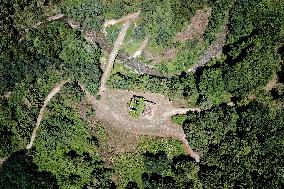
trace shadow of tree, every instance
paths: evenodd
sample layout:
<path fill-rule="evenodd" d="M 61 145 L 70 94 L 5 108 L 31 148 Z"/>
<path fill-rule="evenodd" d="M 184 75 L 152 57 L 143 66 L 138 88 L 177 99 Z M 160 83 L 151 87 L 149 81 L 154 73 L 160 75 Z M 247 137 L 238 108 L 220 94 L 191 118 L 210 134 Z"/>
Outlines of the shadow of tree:
<path fill-rule="evenodd" d="M 26 188 L 30 189 L 35 188 L 48 189 L 59 188 L 56 181 L 55 177 L 50 174 L 52 173 L 44 172 L 40 172 L 37 167 L 32 161 L 32 157 L 28 155 L 27 150 L 22 150 L 14 153 L 3 163 L 0 169 L 0 188 L 4 188 L 8 189 L 13 188 L 19 188 L 24 189 Z"/>

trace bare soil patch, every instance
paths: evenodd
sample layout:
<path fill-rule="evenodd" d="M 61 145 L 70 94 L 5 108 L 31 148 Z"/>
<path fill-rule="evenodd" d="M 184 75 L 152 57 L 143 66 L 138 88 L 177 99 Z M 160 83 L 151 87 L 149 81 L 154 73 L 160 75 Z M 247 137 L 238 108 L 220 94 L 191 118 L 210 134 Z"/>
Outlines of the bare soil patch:
<path fill-rule="evenodd" d="M 177 41 L 183 42 L 188 40 L 197 39 L 201 39 L 207 27 L 209 20 L 210 15 L 211 17 L 211 13 L 212 9 L 210 8 L 203 8 L 205 9 L 197 10 L 195 16 L 193 17 L 192 18 L 189 25 L 188 26 L 183 32 L 177 33 L 176 38 Z"/>
<path fill-rule="evenodd" d="M 4 162 L 5 162 L 7 158 L 0 158 L 0 168 Z"/>
<path fill-rule="evenodd" d="M 152 52 L 149 50 L 145 50 L 144 55 L 147 59 L 152 61 L 154 63 L 160 63 L 160 62 L 174 59 L 179 51 L 179 50 L 173 47 L 172 48 L 168 48 L 163 51 L 164 52 L 158 53 Z"/>
<path fill-rule="evenodd" d="M 129 14 L 124 16 L 119 19 L 114 19 L 106 20 L 103 25 L 103 29 L 104 33 L 106 33 L 105 30 L 108 27 L 116 24 L 122 22 L 133 21 L 137 19 L 138 18 L 141 11 L 139 9 L 139 11 L 132 13 Z"/>
<path fill-rule="evenodd" d="M 270 91 L 277 86 L 278 80 L 278 78 L 276 74 L 274 74 L 271 79 L 271 81 L 270 79 L 265 87 L 265 89 L 268 93 Z"/>
<path fill-rule="evenodd" d="M 106 125 L 104 126 L 105 128 L 108 136 L 109 146 L 111 147 L 113 155 L 114 154 L 126 153 L 131 152 L 137 152 L 137 147 L 139 143 L 140 135 L 136 134 L 132 132 L 124 131 L 126 130 L 116 127 L 111 127 L 110 125 Z"/>

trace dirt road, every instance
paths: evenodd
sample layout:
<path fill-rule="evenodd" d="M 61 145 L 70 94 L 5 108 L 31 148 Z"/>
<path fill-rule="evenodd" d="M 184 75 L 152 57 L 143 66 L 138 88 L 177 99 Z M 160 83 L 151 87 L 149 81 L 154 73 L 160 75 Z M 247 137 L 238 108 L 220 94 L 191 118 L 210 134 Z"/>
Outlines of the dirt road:
<path fill-rule="evenodd" d="M 141 44 L 138 50 L 134 53 L 132 57 L 135 58 L 139 57 L 142 53 L 142 52 L 147 45 L 149 40 L 149 37 L 146 37 Z"/>
<path fill-rule="evenodd" d="M 163 137 L 170 137 L 178 140 L 182 142 L 186 152 L 198 162 L 199 162 L 199 155 L 192 150 L 189 145 L 184 132 L 181 126 L 176 125 L 171 122 L 171 116 L 189 111 L 200 111 L 200 109 L 180 108 L 175 108 L 170 100 L 159 94 L 144 92 L 136 92 L 121 90 L 106 89 L 106 82 L 113 66 L 116 57 L 122 44 L 123 40 L 130 25 L 130 21 L 126 21 L 121 30 L 113 48 L 110 54 L 109 60 L 101 79 L 101 84 L 99 89 L 99 93 L 102 99 L 98 100 L 93 96 L 91 95 L 85 90 L 84 86 L 80 85 L 82 89 L 86 92 L 86 97 L 94 107 L 96 111 L 96 115 L 97 119 L 107 122 L 111 126 L 120 128 L 127 131 L 141 135 L 149 135 Z M 129 114 L 128 104 L 133 96 L 142 96 L 147 100 L 155 103 L 155 108 L 151 111 L 153 115 L 146 117 L 132 118 Z M 47 96 L 41 109 L 34 129 L 32 133 L 30 142 L 26 148 L 29 149 L 33 146 L 33 144 L 47 105 L 50 100 L 58 93 L 63 85 L 70 80 L 65 80 L 56 85 Z"/>
<path fill-rule="evenodd" d="M 108 63 L 105 68 L 104 71 L 103 75 L 101 79 L 101 84 L 100 86 L 99 93 L 101 96 L 104 91 L 105 91 L 106 87 L 105 85 L 109 74 L 110 74 L 111 70 L 112 70 L 115 59 L 122 44 L 127 31 L 131 23 L 128 20 L 123 26 L 114 45 L 114 47 L 110 55 Z"/>
<path fill-rule="evenodd" d="M 35 139 L 37 134 L 37 129 L 38 131 L 41 122 L 43 118 L 45 110 L 49 102 L 61 89 L 63 85 L 69 82 L 69 80 L 64 80 L 57 84 L 50 92 L 47 96 L 44 101 L 44 103 L 42 107 L 38 116 L 35 128 L 33 130 L 31 137 L 30 142 L 27 146 L 26 149 L 30 149 L 33 145 L 33 143 Z"/>
<path fill-rule="evenodd" d="M 136 20 L 138 18 L 141 11 L 139 9 L 139 11 L 126 15 L 119 19 L 114 19 L 106 20 L 103 25 L 103 32 L 106 33 L 106 31 L 105 31 L 107 27 L 117 24 L 117 23 L 131 21 Z"/>

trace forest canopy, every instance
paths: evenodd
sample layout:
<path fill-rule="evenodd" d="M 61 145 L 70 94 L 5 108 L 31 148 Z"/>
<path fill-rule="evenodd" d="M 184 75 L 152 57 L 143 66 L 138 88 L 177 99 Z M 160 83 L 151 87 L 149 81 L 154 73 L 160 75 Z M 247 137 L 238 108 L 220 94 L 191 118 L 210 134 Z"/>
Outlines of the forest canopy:
<path fill-rule="evenodd" d="M 149 188 L 284 188 L 284 183 L 284 35 L 284 1 L 275 0 L 144 0 L 0 0 L 0 173 L 0 188 Z M 107 86 L 110 90 L 156 93 L 162 95 L 177 108 L 196 108 L 200 110 L 174 115 L 170 121 L 183 131 L 190 146 L 201 158 L 199 163 L 187 154 L 181 142 L 172 138 L 141 136 L 136 133 L 129 134 L 129 130 L 120 128 L 116 130 L 109 124 L 97 119 L 96 106 L 88 105 L 88 98 L 101 99 L 100 90 L 101 80 L 107 60 L 126 18 L 133 13 L 139 13 L 138 18 L 132 20 L 120 50 L 106 82 Z M 127 108 L 130 119 L 139 120 L 148 103 L 142 96 L 135 97 L 120 109 Z M 35 141 L 31 149 L 27 148 L 43 106 L 45 109 Z M 44 105 L 47 97 L 62 81 L 66 82 L 59 91 Z M 142 68 L 146 68 L 156 74 L 144 73 Z M 177 39 L 178 34 L 184 34 L 182 40 Z M 133 57 L 140 48 L 140 56 Z M 117 22 L 106 27 L 106 20 L 110 23 Z M 127 140 L 126 144 L 117 142 Z"/>

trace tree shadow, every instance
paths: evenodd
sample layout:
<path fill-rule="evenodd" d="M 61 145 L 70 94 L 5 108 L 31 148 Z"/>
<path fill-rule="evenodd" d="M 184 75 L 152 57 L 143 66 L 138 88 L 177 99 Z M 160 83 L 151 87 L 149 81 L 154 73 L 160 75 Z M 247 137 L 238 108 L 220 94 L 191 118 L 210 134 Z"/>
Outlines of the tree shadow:
<path fill-rule="evenodd" d="M 12 154 L 2 165 L 0 169 L 0 188 L 4 188 L 8 189 L 13 188 L 24 188 L 22 189 L 29 188 L 27 189 L 36 188 L 47 189 L 59 188 L 57 184 L 56 178 L 50 173 L 46 172 L 40 172 L 37 167 L 32 161 L 32 157 L 28 155 L 26 150 L 21 150 Z"/>

